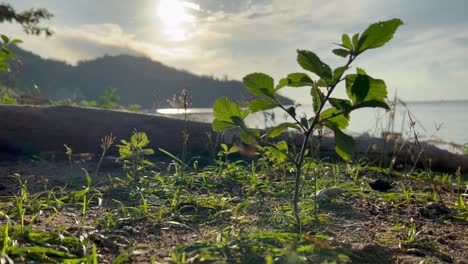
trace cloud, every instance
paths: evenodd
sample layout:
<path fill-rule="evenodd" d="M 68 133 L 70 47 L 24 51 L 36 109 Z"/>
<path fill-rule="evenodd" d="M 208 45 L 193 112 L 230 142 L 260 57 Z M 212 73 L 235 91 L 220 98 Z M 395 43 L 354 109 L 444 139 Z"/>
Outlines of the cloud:
<path fill-rule="evenodd" d="M 378 50 L 371 50 L 357 60 L 356 66 L 365 68 L 373 77 L 385 79 L 391 93 L 397 88 L 399 94 L 406 100 L 428 99 L 467 98 L 464 83 L 468 83 L 468 57 L 468 32 L 466 23 L 458 23 L 448 27 L 444 24 L 418 23 L 422 18 L 417 17 L 420 5 L 411 5 L 411 10 L 401 10 L 400 6 L 394 3 L 359 0 L 332 1 L 326 0 L 297 0 L 293 2 L 280 0 L 241 0 L 237 1 L 225 0 L 186 0 L 198 6 L 193 14 L 198 18 L 185 29 L 190 32 L 188 40 L 174 41 L 165 37 L 163 28 L 152 25 L 135 25 L 135 31 L 124 30 L 122 22 L 86 24 L 75 26 L 53 26 L 56 34 L 47 40 L 22 34 L 20 28 L 8 25 L 1 31 L 20 37 L 26 42 L 22 46 L 47 58 L 54 58 L 74 63 L 106 54 L 114 55 L 123 53 L 147 56 L 168 65 L 200 74 L 222 76 L 226 74 L 231 78 L 240 79 L 246 74 L 259 71 L 267 73 L 278 79 L 291 72 L 303 71 L 295 61 L 296 49 L 311 49 L 333 67 L 339 66 L 344 61 L 331 53 L 334 42 L 338 42 L 343 32 L 353 33 L 362 32 L 369 23 L 400 16 L 406 23 L 398 31 L 391 43 Z M 304 96 L 308 92 L 300 89 L 284 89 L 286 94 L 306 103 Z M 342 88 L 340 94 L 345 95 Z"/>

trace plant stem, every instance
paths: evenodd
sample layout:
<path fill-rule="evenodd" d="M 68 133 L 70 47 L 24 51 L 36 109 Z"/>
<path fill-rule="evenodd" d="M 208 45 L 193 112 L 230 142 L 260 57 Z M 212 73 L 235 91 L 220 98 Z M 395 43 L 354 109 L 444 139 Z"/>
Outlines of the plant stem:
<path fill-rule="evenodd" d="M 301 225 L 298 205 L 300 192 L 299 190 L 300 182 L 302 174 L 302 168 L 305 154 L 309 140 L 310 136 L 312 135 L 319 120 L 319 117 L 325 105 L 332 93 L 336 87 L 342 80 L 341 78 L 344 72 L 332 83 L 332 84 L 328 90 L 327 94 L 325 98 L 321 103 L 319 108 L 314 117 L 310 126 L 306 132 L 304 133 L 304 137 L 300 153 L 295 162 L 296 167 L 295 180 L 294 190 L 293 205 L 293 213 L 295 217 L 299 232 L 301 232 Z M 348 68 L 355 58 L 354 54 L 350 54 L 349 59 L 345 67 Z"/>

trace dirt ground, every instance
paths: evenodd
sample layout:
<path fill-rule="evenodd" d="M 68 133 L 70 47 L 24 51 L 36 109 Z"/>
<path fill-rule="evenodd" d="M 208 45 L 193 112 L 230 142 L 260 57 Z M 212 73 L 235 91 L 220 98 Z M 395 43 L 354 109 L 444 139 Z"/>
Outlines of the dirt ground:
<path fill-rule="evenodd" d="M 414 199 L 397 207 L 394 201 L 382 199 L 382 196 L 365 189 L 364 196 L 351 193 L 335 201 L 322 203 L 319 210 L 320 215 L 325 216 L 328 220 L 304 227 L 303 231 L 310 235 L 320 234 L 332 237 L 331 245 L 341 248 L 351 256 L 348 262 L 361 263 L 468 263 L 468 221 L 451 218 L 443 209 L 431 209 L 431 205 Z M 96 245 L 100 263 L 111 263 L 122 251 L 132 251 L 129 261 L 133 263 L 149 263 L 148 255 L 152 255 L 158 263 L 171 263 L 170 253 L 177 246 L 206 240 L 212 238 L 217 226 L 207 225 L 200 221 L 191 222 L 187 225 L 174 221 L 159 221 L 148 219 L 119 220 L 117 228 L 107 229 L 98 221 L 106 214 L 107 207 L 92 204 L 89 209 L 86 226 L 77 227 L 81 208 L 76 206 L 67 206 L 58 214 L 52 211 L 45 211 L 34 224 L 37 228 L 48 229 L 68 227 L 67 232 L 76 236 L 84 235 Z M 22 179 L 27 179 L 30 195 L 55 186 L 63 186 L 70 172 L 69 162 L 64 159 L 53 160 L 25 159 L 20 161 L 0 161 L 0 199 L 2 206 L 1 210 L 7 210 L 9 205 L 5 201 L 18 192 L 18 183 L 12 175 L 19 174 Z M 78 188 L 86 182 L 80 175 L 80 168 L 85 168 L 91 171 L 95 168 L 96 162 L 82 158 L 73 164 L 75 179 L 74 187 Z M 98 186 L 101 180 L 104 184 L 108 178 L 104 175 L 112 176 L 122 172 L 115 163 L 104 161 L 99 178 L 95 181 Z M 454 202 L 456 188 L 451 185 L 441 185 L 438 190 L 441 200 L 449 204 Z M 416 197 L 430 186 L 423 182 L 410 183 Z M 409 227 L 414 226 L 413 234 L 416 241 L 407 243 L 411 237 Z M 121 200 L 125 200 L 125 194 L 120 194 Z M 376 176 L 388 180 L 388 176 Z M 257 219 L 254 214 L 251 219 Z M 402 192 L 396 188 L 395 192 Z"/>

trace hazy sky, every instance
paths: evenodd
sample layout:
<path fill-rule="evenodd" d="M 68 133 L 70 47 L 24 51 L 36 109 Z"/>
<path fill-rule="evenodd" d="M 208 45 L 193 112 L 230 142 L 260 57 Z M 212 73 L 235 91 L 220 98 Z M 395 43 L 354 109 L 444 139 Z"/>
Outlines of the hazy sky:
<path fill-rule="evenodd" d="M 18 25 L 1 23 L 0 32 L 24 40 L 22 47 L 46 58 L 54 58 L 74 64 L 80 60 L 93 58 L 107 54 L 142 54 L 170 66 L 196 73 L 240 80 L 245 75 L 252 72 L 263 72 L 271 75 L 277 80 L 292 72 L 303 72 L 296 62 L 296 49 L 309 49 L 315 52 L 332 67 L 340 66 L 345 61 L 332 53 L 333 43 L 340 41 L 342 33 L 360 33 L 371 23 L 397 17 L 406 22 L 398 31 L 393 40 L 383 48 L 370 51 L 358 58 L 355 65 L 364 68 L 371 76 L 385 80 L 391 94 L 397 89 L 398 95 L 404 100 L 468 99 L 468 1 L 464 0 L 397 0 L 387 1 L 365 0 L 287 0 L 141 0 L 135 1 L 113 0 L 86 0 L 74 1 L 52 0 L 20 1 L 5 1 L 20 10 L 32 7 L 45 7 L 55 14 L 54 19 L 44 22 L 56 32 L 51 38 L 26 36 Z M 309 103 L 307 89 L 284 89 L 283 94 L 303 103 Z M 342 87 L 339 93 L 344 94 Z"/>

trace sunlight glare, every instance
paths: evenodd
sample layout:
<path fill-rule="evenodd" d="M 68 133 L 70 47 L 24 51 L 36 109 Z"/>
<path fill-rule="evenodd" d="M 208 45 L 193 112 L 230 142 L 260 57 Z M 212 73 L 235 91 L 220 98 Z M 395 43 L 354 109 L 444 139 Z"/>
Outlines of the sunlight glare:
<path fill-rule="evenodd" d="M 166 35 L 172 40 L 179 41 L 187 40 L 189 37 L 189 32 L 188 27 L 195 22 L 195 16 L 189 13 L 187 9 L 194 10 L 199 10 L 200 6 L 193 3 L 177 0 L 160 0 L 158 10 L 158 15 L 163 24 L 163 30 Z"/>

